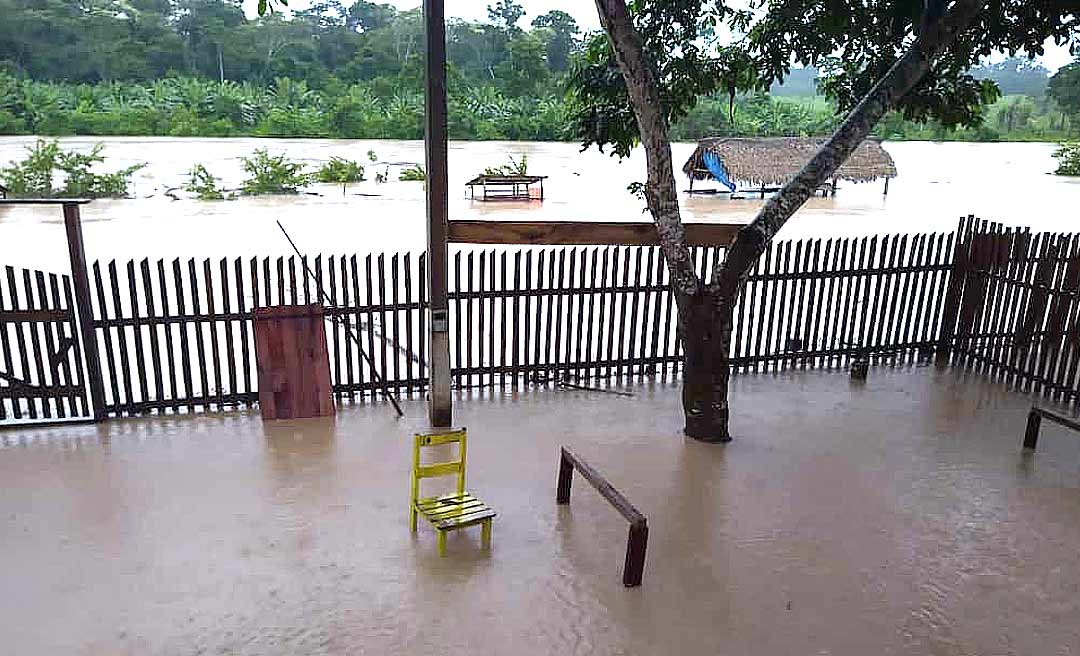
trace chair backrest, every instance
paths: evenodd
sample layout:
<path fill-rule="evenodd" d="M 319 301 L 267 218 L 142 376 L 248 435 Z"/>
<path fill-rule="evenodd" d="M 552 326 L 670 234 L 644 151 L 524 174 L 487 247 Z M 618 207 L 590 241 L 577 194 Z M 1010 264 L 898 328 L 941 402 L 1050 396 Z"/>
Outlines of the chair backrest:
<path fill-rule="evenodd" d="M 411 500 L 414 505 L 419 499 L 420 481 L 425 478 L 431 478 L 455 475 L 457 479 L 456 492 L 463 495 L 465 488 L 466 445 L 467 433 L 465 428 L 438 430 L 414 434 L 413 462 L 411 492 Z M 431 447 L 449 444 L 458 444 L 458 457 L 454 460 L 434 463 L 425 465 L 421 464 L 421 448 Z"/>

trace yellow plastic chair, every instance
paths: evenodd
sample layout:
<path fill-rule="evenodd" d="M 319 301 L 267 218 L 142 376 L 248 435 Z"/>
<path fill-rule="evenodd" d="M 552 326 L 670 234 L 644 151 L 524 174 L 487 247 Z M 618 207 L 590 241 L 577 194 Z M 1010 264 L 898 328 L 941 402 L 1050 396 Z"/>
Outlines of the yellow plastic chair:
<path fill-rule="evenodd" d="M 429 522 L 437 532 L 438 553 L 445 556 L 447 532 L 481 524 L 481 543 L 487 549 L 491 543 L 491 521 L 497 514 L 481 501 L 465 491 L 465 474 L 467 433 L 465 428 L 418 433 L 414 434 L 413 462 L 411 488 L 410 516 L 411 530 L 415 533 L 417 529 L 417 520 L 420 515 Z M 420 480 L 428 478 L 451 476 L 457 476 L 456 493 L 420 498 Z M 458 444 L 458 456 L 456 460 L 425 465 L 421 465 L 421 448 L 449 444 Z"/>

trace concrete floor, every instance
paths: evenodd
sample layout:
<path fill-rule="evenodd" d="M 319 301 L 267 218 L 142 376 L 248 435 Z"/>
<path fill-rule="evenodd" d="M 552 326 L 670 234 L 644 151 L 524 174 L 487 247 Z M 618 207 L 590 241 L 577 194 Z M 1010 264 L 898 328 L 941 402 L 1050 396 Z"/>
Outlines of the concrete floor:
<path fill-rule="evenodd" d="M 470 428 L 470 488 L 498 510 L 492 552 L 481 551 L 476 529 L 451 535 L 447 558 L 438 559 L 430 529 L 412 538 L 406 525 L 410 432 L 425 416 L 421 401 L 407 404 L 410 420 L 398 421 L 382 405 L 345 407 L 334 421 L 263 422 L 252 414 L 117 421 L 104 426 L 0 433 L 0 652 L 14 654 L 726 654 L 1062 655 L 1080 653 L 1080 436 L 1046 423 L 1038 455 L 1022 456 L 1019 446 L 1029 399 L 981 379 L 926 369 L 874 369 L 866 386 L 853 386 L 841 372 L 738 376 L 733 393 L 735 442 L 725 447 L 687 442 L 680 434 L 677 388 L 637 386 L 634 399 L 595 393 L 540 390 L 459 401 L 458 418 Z M 649 518 L 651 534 L 643 587 L 625 590 L 620 577 L 627 528 L 621 518 L 578 477 L 571 507 L 555 507 L 553 496 L 559 444 L 567 444 L 605 473 Z"/>

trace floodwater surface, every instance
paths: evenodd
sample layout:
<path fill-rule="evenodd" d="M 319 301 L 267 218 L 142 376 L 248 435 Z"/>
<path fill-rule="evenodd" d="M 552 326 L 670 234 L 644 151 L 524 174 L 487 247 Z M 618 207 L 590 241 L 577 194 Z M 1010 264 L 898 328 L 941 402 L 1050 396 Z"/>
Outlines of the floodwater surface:
<path fill-rule="evenodd" d="M 84 209 L 86 243 L 89 259 L 279 255 L 289 250 L 274 221 L 282 220 L 305 252 L 344 254 L 425 249 L 425 208 L 423 183 L 397 182 L 398 167 L 390 168 L 391 183 L 376 184 L 375 175 L 387 166 L 368 164 L 368 182 L 348 186 L 318 185 L 310 189 L 319 196 L 245 198 L 221 203 L 171 199 L 194 164 L 202 163 L 228 187 L 237 187 L 244 177 L 240 159 L 258 147 L 314 165 L 336 155 L 366 162 L 369 150 L 383 163 L 423 162 L 423 142 L 259 139 L 129 138 L 71 138 L 61 140 L 65 147 L 86 150 L 101 141 L 111 169 L 145 162 L 149 166 L 135 175 L 132 200 L 98 201 Z M 1080 199 L 1080 178 L 1053 177 L 1052 144 L 1024 143 L 991 144 L 886 142 L 900 172 L 884 197 L 884 183 L 843 184 L 836 198 L 813 198 L 783 230 L 780 238 L 953 231 L 960 216 L 971 214 L 1008 224 L 1063 231 L 1074 231 Z M 645 178 L 644 155 L 639 148 L 626 162 L 568 143 L 453 142 L 450 151 L 451 218 L 501 220 L 646 221 L 642 202 L 627 191 L 627 185 Z M 67 255 L 60 213 L 56 208 L 0 207 L 0 264 L 65 271 Z M 530 173 L 548 176 L 544 203 L 485 203 L 468 200 L 464 183 L 487 167 L 498 165 L 527 154 Z M 685 221 L 748 222 L 763 203 L 754 197 L 742 200 L 681 194 Z M 0 165 L 21 157 L 32 138 L 0 138 Z M 674 144 L 673 153 L 677 168 L 690 156 L 694 144 Z M 688 180 L 678 172 L 680 192 L 688 188 Z"/>
<path fill-rule="evenodd" d="M 254 414 L 119 420 L 97 427 L 28 430 L 0 433 L 0 628 L 5 654 L 415 654 L 852 655 L 1052 655 L 1080 653 L 1080 440 L 1068 430 L 1045 424 L 1037 455 L 1019 449 L 1030 399 L 980 379 L 931 369 L 875 368 L 864 386 L 835 371 L 735 377 L 732 400 L 736 441 L 724 447 L 688 442 L 679 434 L 678 389 L 661 385 L 632 387 L 634 398 L 544 389 L 458 399 L 457 420 L 470 429 L 468 487 L 497 510 L 492 551 L 481 550 L 476 529 L 451 534 L 447 557 L 438 558 L 431 530 L 409 533 L 407 505 L 411 430 L 424 424 L 422 401 L 406 403 L 408 419 L 397 421 L 382 404 L 345 406 L 334 419 L 264 423 Z M 627 524 L 577 476 L 570 506 L 554 505 L 558 445 L 569 446 L 611 479 L 649 519 L 650 535 L 643 587 L 628 590 L 620 584 Z"/>

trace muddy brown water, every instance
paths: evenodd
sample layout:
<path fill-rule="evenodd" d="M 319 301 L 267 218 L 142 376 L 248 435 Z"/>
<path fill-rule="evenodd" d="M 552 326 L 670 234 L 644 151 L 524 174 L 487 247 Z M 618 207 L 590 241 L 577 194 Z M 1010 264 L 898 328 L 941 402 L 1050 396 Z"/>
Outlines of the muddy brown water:
<path fill-rule="evenodd" d="M 336 155 L 364 161 L 372 149 L 381 162 L 423 162 L 423 142 L 260 139 L 124 138 L 63 138 L 64 146 L 85 151 L 100 141 L 113 168 L 144 162 L 149 166 L 134 177 L 134 200 L 98 201 L 84 210 L 87 252 L 91 259 L 276 255 L 289 251 L 274 222 L 283 220 L 306 253 L 359 253 L 425 248 L 423 184 L 396 182 L 398 168 L 391 168 L 389 184 L 376 184 L 374 177 L 385 165 L 368 165 L 369 181 L 344 188 L 325 184 L 311 189 L 321 196 L 247 198 L 230 202 L 172 201 L 164 191 L 183 185 L 188 169 L 202 162 L 229 187 L 237 187 L 244 176 L 239 158 L 261 147 L 314 165 Z M 954 230 L 960 215 L 975 214 L 983 218 L 1040 229 L 1074 231 L 1075 208 L 1080 206 L 1080 178 L 1051 177 L 1053 144 L 1023 143 L 985 144 L 909 142 L 885 144 L 897 163 L 900 176 L 891 182 L 888 196 L 883 196 L 883 183 L 843 184 L 836 198 L 813 198 L 781 233 L 781 238 Z M 641 202 L 626 191 L 628 184 L 645 179 L 644 158 L 640 149 L 624 162 L 592 150 L 583 153 L 571 143 L 454 142 L 450 148 L 451 219 L 645 221 Z M 54 209 L 0 208 L 0 264 L 63 271 L 68 267 L 60 213 Z M 530 172 L 548 176 L 544 203 L 480 203 L 467 199 L 464 183 L 484 168 L 526 153 Z M 744 222 L 753 218 L 762 201 L 682 195 L 684 216 L 689 221 Z M 33 138 L 0 139 L 0 165 L 21 157 Z M 674 144 L 673 154 L 678 167 L 690 156 L 694 144 Z M 679 189 L 685 190 L 689 182 L 679 174 Z"/>
<path fill-rule="evenodd" d="M 1046 424 L 1037 455 L 1019 450 L 1029 399 L 976 377 L 927 369 L 873 369 L 868 384 L 853 386 L 842 372 L 736 376 L 733 395 L 735 442 L 725 448 L 688 442 L 678 434 L 678 389 L 660 384 L 630 388 L 634 398 L 542 389 L 458 399 L 458 420 L 470 428 L 469 487 L 498 510 L 492 551 L 481 551 L 476 531 L 453 533 L 446 558 L 438 558 L 430 530 L 409 534 L 407 512 L 410 430 L 423 424 L 423 402 L 407 403 L 408 420 L 396 421 L 384 405 L 345 406 L 335 419 L 264 424 L 253 414 L 126 420 L 90 427 L 0 433 L 0 633 L 4 653 L 21 654 L 851 654 L 1077 654 L 1080 644 L 1080 437 Z M 626 523 L 578 477 L 570 507 L 554 505 L 558 445 L 567 444 L 604 473 L 648 516 L 651 534 L 643 587 L 631 590 L 620 585 Z"/>

